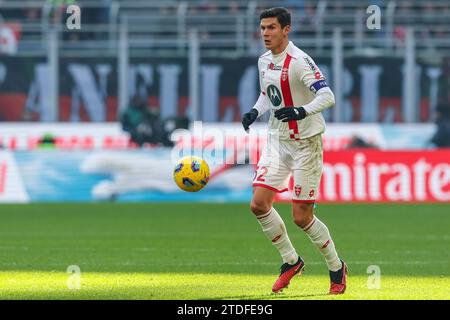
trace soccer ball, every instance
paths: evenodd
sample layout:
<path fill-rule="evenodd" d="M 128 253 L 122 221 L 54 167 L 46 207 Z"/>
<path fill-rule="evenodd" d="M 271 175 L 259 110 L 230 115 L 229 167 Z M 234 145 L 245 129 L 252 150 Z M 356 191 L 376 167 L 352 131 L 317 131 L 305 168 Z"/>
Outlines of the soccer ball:
<path fill-rule="evenodd" d="M 190 192 L 196 192 L 200 190 L 205 187 L 209 180 L 210 170 L 208 164 L 201 158 L 194 156 L 186 156 L 179 161 L 176 165 L 174 169 L 173 176 L 174 180 L 178 187 L 185 191 Z"/>

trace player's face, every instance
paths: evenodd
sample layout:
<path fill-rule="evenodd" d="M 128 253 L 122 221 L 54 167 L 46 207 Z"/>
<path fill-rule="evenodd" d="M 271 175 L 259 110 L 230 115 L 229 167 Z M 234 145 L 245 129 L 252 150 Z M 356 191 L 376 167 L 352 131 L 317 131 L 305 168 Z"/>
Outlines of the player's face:
<path fill-rule="evenodd" d="M 261 35 L 265 45 L 266 49 L 273 51 L 274 53 L 278 53 L 279 50 L 287 41 L 288 34 L 290 30 L 290 26 L 289 25 L 282 28 L 276 17 L 271 18 L 265 18 L 261 20 L 260 25 Z"/>

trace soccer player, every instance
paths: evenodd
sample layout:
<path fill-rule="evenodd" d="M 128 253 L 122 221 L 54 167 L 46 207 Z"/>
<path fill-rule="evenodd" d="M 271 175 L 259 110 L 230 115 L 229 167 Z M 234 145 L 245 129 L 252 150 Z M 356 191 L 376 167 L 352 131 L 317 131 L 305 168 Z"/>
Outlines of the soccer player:
<path fill-rule="evenodd" d="M 242 117 L 243 128 L 248 132 L 250 126 L 255 120 L 266 112 L 270 112 L 268 136 L 268 141 L 259 161 L 253 183 L 254 190 L 250 209 L 256 216 L 265 234 L 279 252 L 283 261 L 279 277 L 273 285 L 272 292 L 279 292 L 288 286 L 294 275 L 300 274 L 304 267 L 304 261 L 297 253 L 290 240 L 283 220 L 273 206 L 276 193 L 287 191 L 289 180 L 292 173 L 294 181 L 294 188 L 292 196 L 292 212 L 294 221 L 308 236 L 325 258 L 329 271 L 331 285 L 329 294 L 343 294 L 346 288 L 347 267 L 344 261 L 339 258 L 327 226 L 315 216 L 313 210 L 322 172 L 323 153 L 322 134 L 325 130 L 325 123 L 321 111 L 334 105 L 334 96 L 321 72 L 313 60 L 289 40 L 288 36 L 291 29 L 291 16 L 286 8 L 272 8 L 263 11 L 260 15 L 260 30 L 267 52 L 260 56 L 258 63 L 261 93 L 254 107 Z"/>

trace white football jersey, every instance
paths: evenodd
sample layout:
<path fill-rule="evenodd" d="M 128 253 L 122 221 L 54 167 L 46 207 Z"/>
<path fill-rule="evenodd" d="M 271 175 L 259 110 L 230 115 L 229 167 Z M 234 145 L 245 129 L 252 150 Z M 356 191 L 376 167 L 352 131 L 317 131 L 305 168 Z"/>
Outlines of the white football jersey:
<path fill-rule="evenodd" d="M 304 52 L 297 47 L 290 41 L 284 52 L 274 56 L 270 50 L 259 58 L 258 63 L 260 85 L 262 93 L 270 100 L 270 107 L 269 130 L 275 130 L 279 135 L 281 140 L 298 140 L 307 138 L 325 132 L 325 120 L 320 112 L 306 117 L 305 119 L 298 121 L 281 122 L 274 117 L 274 112 L 280 108 L 287 107 L 301 107 L 311 102 L 315 98 L 315 93 L 322 88 L 327 86 L 324 76 L 309 55 Z"/>

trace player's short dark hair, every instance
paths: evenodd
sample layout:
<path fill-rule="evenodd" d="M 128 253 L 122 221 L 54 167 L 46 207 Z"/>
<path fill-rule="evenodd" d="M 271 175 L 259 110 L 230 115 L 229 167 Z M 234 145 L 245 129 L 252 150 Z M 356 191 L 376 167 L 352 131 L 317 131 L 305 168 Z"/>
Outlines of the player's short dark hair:
<path fill-rule="evenodd" d="M 282 7 L 275 7 L 267 9 L 266 9 L 261 12 L 260 17 L 260 22 L 262 19 L 276 17 L 282 28 L 283 28 L 288 25 L 291 25 L 291 15 L 289 11 L 286 8 Z"/>

